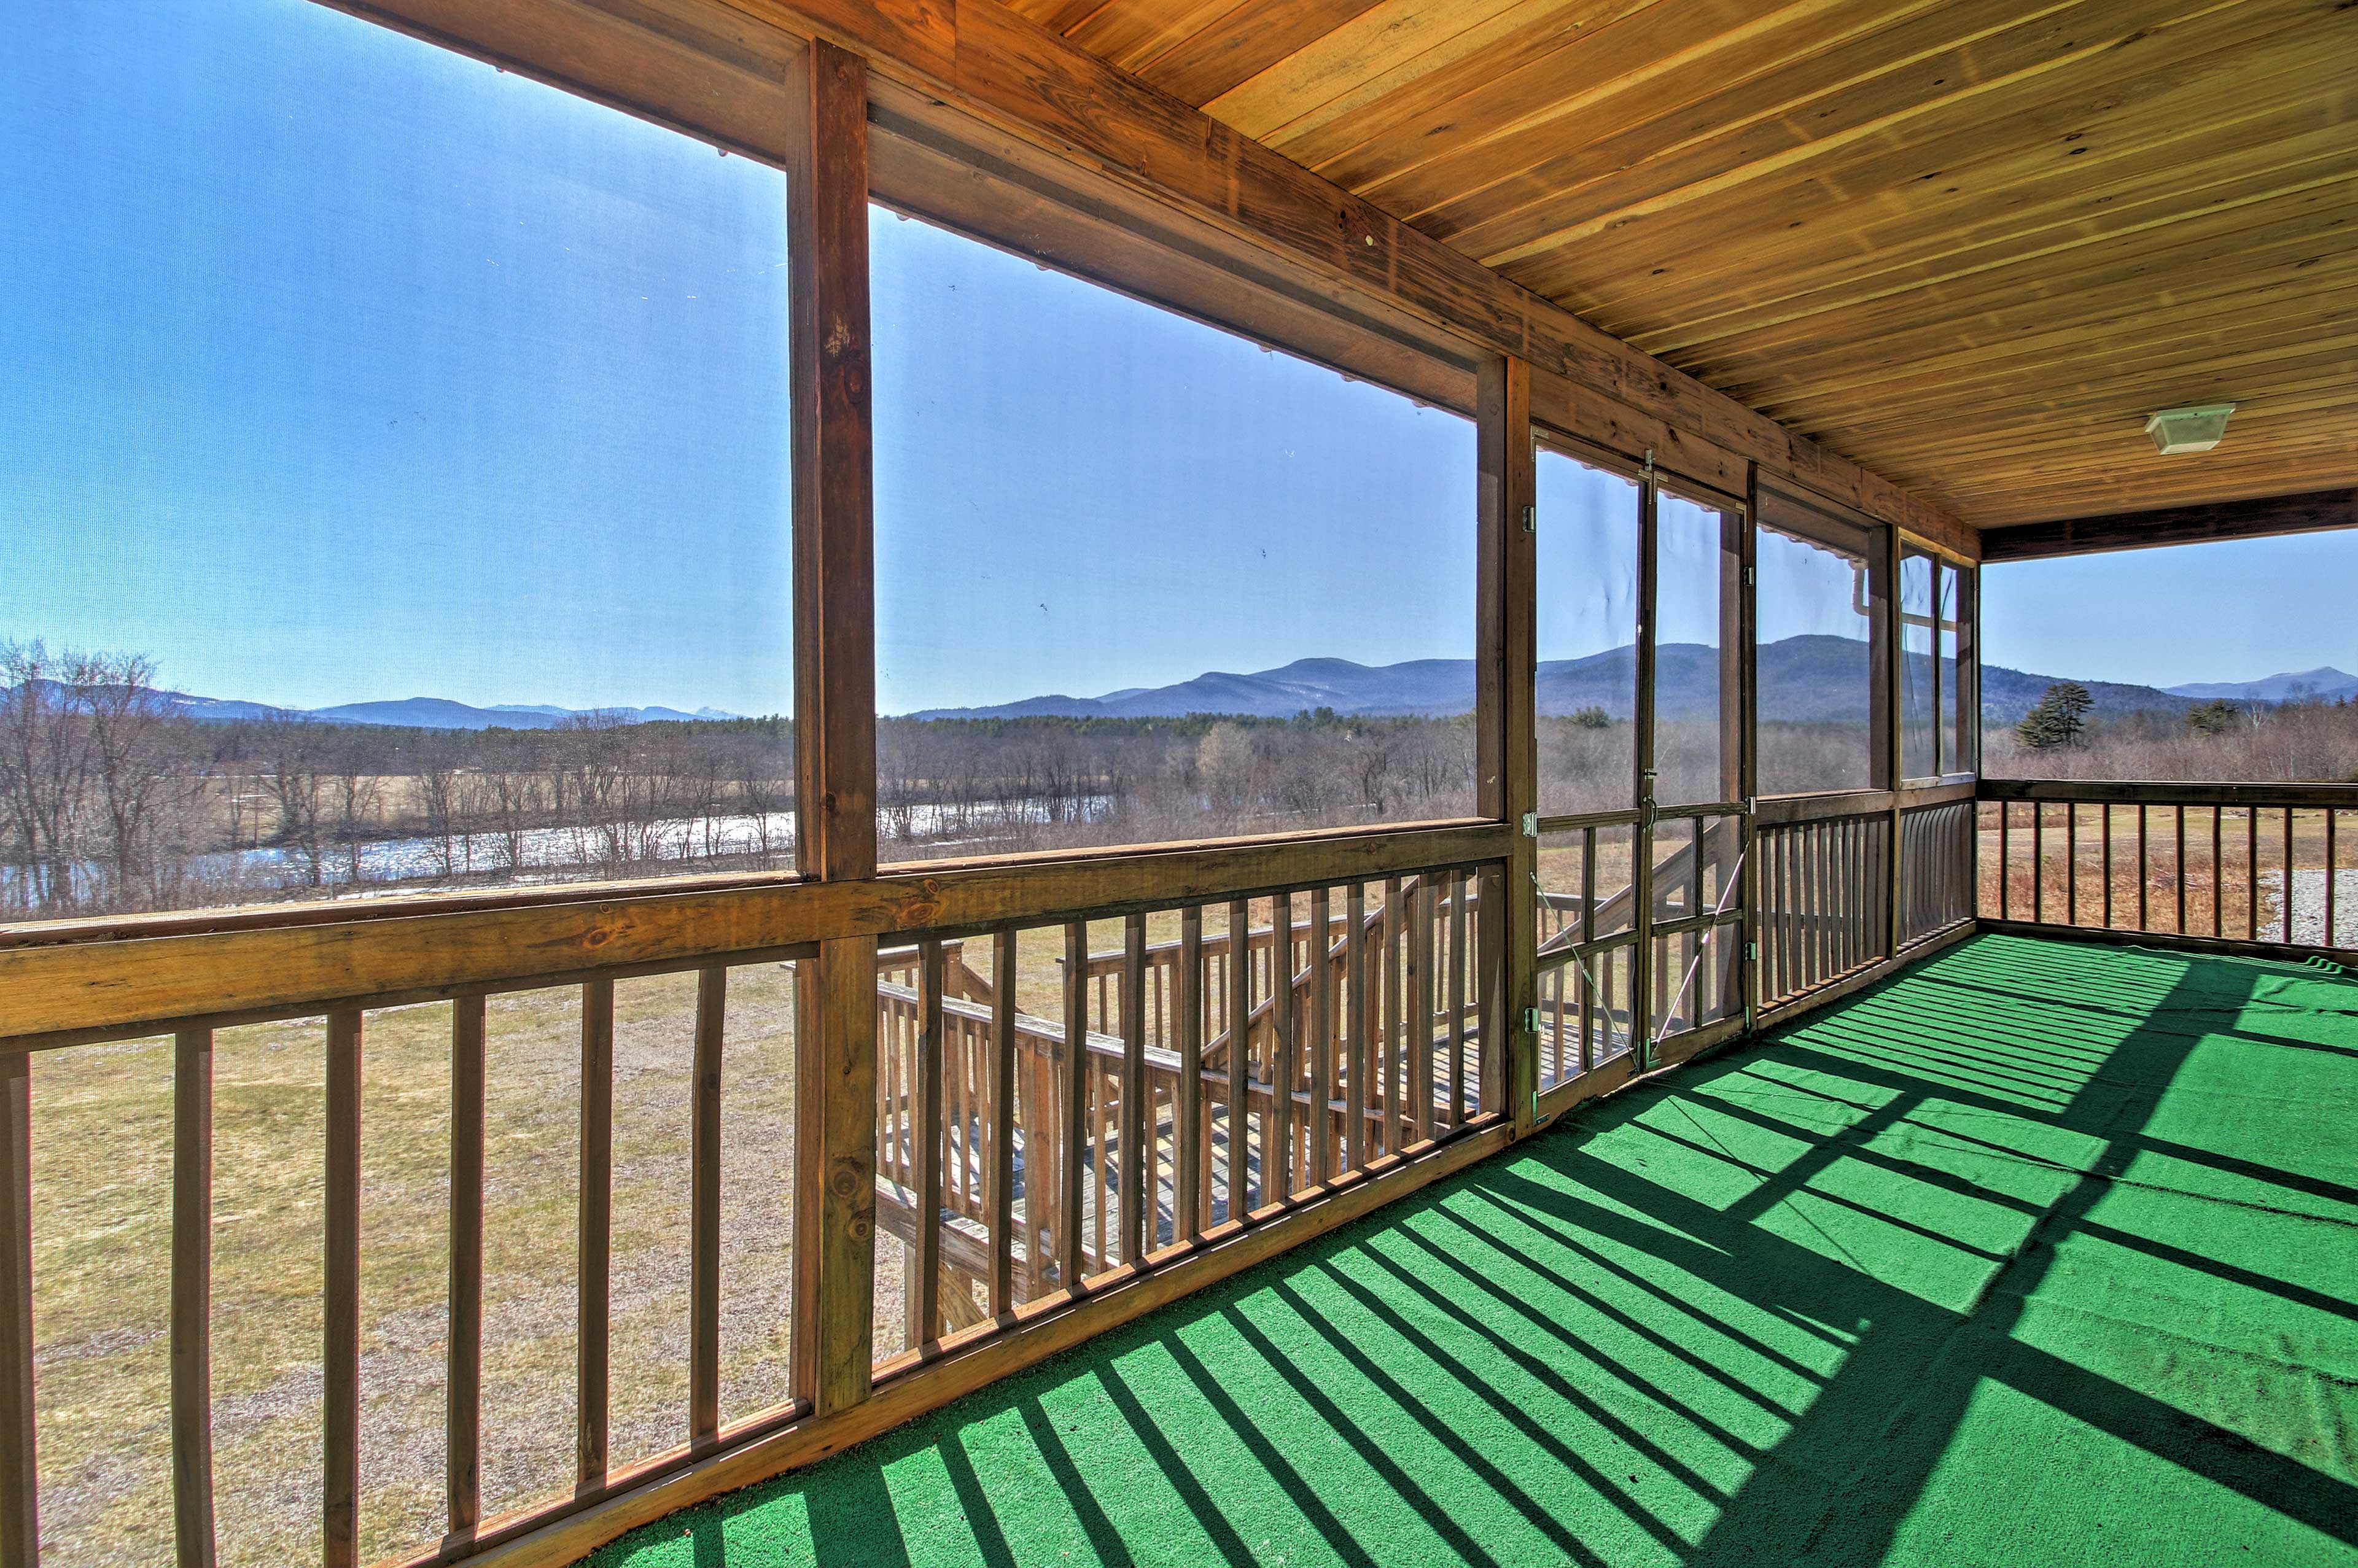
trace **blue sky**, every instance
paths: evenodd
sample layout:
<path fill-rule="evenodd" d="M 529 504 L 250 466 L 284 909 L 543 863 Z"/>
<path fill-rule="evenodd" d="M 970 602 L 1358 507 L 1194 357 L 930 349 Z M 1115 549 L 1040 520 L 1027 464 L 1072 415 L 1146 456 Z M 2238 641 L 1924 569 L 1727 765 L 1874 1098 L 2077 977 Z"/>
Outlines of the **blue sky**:
<path fill-rule="evenodd" d="M 784 187 L 777 172 L 299 0 L 50 0 L 15 18 L 0 70 L 0 634 L 148 653 L 178 688 L 300 706 L 399 697 L 781 711 L 790 704 Z M 888 711 L 1143 686 L 1328 654 L 1373 663 L 1471 653 L 1473 438 L 1466 422 L 931 229 L 880 213 L 875 223 L 880 703 Z M 1993 570 L 1984 615 L 1993 660 L 2051 673 L 2170 682 L 2357 662 L 2344 601 L 2358 580 L 2358 542 L 2343 535 Z M 1596 651 L 1618 589 L 1569 575 L 1542 596 L 1547 656 Z"/>

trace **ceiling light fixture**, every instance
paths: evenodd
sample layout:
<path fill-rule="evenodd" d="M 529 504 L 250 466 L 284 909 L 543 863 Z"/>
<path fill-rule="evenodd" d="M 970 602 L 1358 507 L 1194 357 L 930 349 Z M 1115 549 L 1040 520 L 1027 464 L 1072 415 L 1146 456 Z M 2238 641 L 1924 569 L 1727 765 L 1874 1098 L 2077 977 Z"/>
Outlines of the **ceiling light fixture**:
<path fill-rule="evenodd" d="M 2159 410 L 2149 416 L 2145 428 L 2162 455 L 2207 451 L 2220 444 L 2236 404 L 2225 403 Z"/>

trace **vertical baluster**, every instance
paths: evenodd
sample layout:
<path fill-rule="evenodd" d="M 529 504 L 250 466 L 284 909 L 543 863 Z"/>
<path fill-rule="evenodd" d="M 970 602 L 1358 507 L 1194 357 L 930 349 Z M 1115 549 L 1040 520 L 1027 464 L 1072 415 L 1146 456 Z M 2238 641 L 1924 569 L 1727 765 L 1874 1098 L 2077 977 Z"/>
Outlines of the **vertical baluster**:
<path fill-rule="evenodd" d="M 2046 807 L 2043 802 L 2032 801 L 2030 805 L 2033 837 L 2032 859 L 2033 862 L 2033 923 L 2044 924 L 2045 885 L 2046 881 L 2045 837 Z"/>
<path fill-rule="evenodd" d="M 183 1031 L 175 1036 L 174 1121 L 169 1341 L 170 1414 L 177 1561 L 180 1568 L 211 1568 L 216 1551 L 210 1389 L 210 1275 L 211 1213 L 213 1036 L 210 1030 Z"/>
<path fill-rule="evenodd" d="M 1462 1125 L 1466 1117 L 1466 1097 L 1464 1090 L 1467 982 L 1467 897 L 1471 885 L 1471 874 L 1461 871 L 1449 877 L 1448 974 L 1449 978 L 1446 1039 L 1449 1056 L 1448 1087 L 1449 1123 L 1452 1128 Z M 1562 1032 L 1559 1019 L 1558 1052 L 1562 1051 Z"/>
<path fill-rule="evenodd" d="M 1382 1153 L 1395 1152 L 1405 1140 L 1401 1116 L 1402 1045 L 1405 1039 L 1403 989 L 1405 982 L 1401 950 L 1405 930 L 1401 879 L 1393 877 L 1386 879 L 1381 919 L 1383 980 L 1380 1061 L 1379 1070 L 1382 1086 Z"/>
<path fill-rule="evenodd" d="M 2293 939 L 2294 875 L 2295 849 L 2294 844 L 2294 808 L 2288 806 L 2285 809 L 2284 849 L 2282 876 L 2282 914 L 2283 940 L 2289 945 Z M 2331 880 L 2328 877 L 2329 890 Z"/>
<path fill-rule="evenodd" d="M 1851 915 L 1851 835 L 1859 830 L 1855 823 L 1827 823 L 1827 874 L 1824 890 L 1827 900 L 1827 925 L 1832 925 L 1834 946 L 1834 972 L 1847 975 L 1858 963 L 1858 927 Z"/>
<path fill-rule="evenodd" d="M 1586 958 L 1596 937 L 1596 885 L 1597 828 L 1593 825 L 1584 828 L 1579 920 L 1580 957 Z M 1595 999 L 1584 965 L 1582 970 L 1581 1030 L 1577 1058 L 1579 1071 L 1585 1072 L 1595 1065 L 1593 1029 Z M 1562 1042 L 1558 1042 L 1558 1071 L 1563 1074 Z"/>
<path fill-rule="evenodd" d="M 1293 904 L 1291 892 L 1280 892 L 1271 898 L 1272 933 L 1271 954 L 1271 1020 L 1273 1045 L 1270 1115 L 1263 1130 L 1263 1205 L 1289 1200 L 1295 1190 L 1293 1097 L 1301 1070 L 1293 957 Z"/>
<path fill-rule="evenodd" d="M 2078 801 L 2064 802 L 2065 829 L 2065 925 L 2078 925 L 2077 858 Z"/>
<path fill-rule="evenodd" d="M 31 1269 L 29 1053 L 0 1052 L 0 1568 L 36 1568 L 39 1556 Z"/>
<path fill-rule="evenodd" d="M 1124 928 L 1122 1039 L 1120 1157 L 1119 1173 L 1121 1184 L 1120 1237 L 1124 1260 L 1134 1264 L 1142 1259 L 1148 1245 L 1148 1227 L 1156 1210 L 1157 1161 L 1145 1072 L 1145 917 L 1141 913 L 1127 915 Z"/>
<path fill-rule="evenodd" d="M 1415 1139 L 1427 1141 L 1433 1136 L 1434 1083 L 1433 1053 L 1433 881 L 1431 873 L 1419 875 L 1409 903 L 1410 933 L 1408 1017 L 1411 1030 L 1408 1067 Z"/>
<path fill-rule="evenodd" d="M 2215 806 L 2211 808 L 2212 821 L 2212 859 L 2210 874 L 2212 911 L 2212 935 L 2215 937 L 2223 936 L 2223 908 L 2224 871 L 2223 850 L 2224 838 L 2223 827 L 2224 807 Z"/>
<path fill-rule="evenodd" d="M 2329 948 L 2336 946 L 2336 907 L 2339 901 L 2339 873 L 2337 851 L 2337 833 L 2338 809 L 2329 806 L 2324 810 L 2325 904 L 2322 942 Z"/>
<path fill-rule="evenodd" d="M 613 981 L 600 979 L 585 982 L 582 989 L 577 1357 L 578 1444 L 577 1485 L 583 1490 L 601 1485 L 608 1468 L 610 1389 L 610 1294 L 613 1037 Z"/>
<path fill-rule="evenodd" d="M 1365 887 L 1356 881 L 1348 885 L 1346 897 L 1345 977 L 1348 1059 L 1345 1067 L 1346 1133 L 1346 1160 L 1352 1170 L 1364 1167 L 1368 1158 L 1367 1118 L 1371 1056 L 1369 1036 L 1371 1011 L 1367 959 Z"/>
<path fill-rule="evenodd" d="M 2257 940 L 2258 896 L 2259 885 L 2258 860 L 2259 836 L 2257 806 L 2252 806 L 2245 809 L 2247 902 L 2246 908 L 2246 940 Z"/>
<path fill-rule="evenodd" d="M 449 1531 L 453 1536 L 470 1533 L 480 1521 L 481 1389 L 485 1125 L 486 1000 L 480 994 L 457 997 L 452 1003 L 450 1199 L 448 1260 L 449 1330 L 446 1346 L 446 1492 Z"/>
<path fill-rule="evenodd" d="M 1785 828 L 1778 830 L 1770 845 L 1774 895 L 1770 909 L 1772 918 L 1773 968 L 1779 997 L 1790 995 L 1795 988 L 1791 969 L 1791 945 L 1790 935 L 1792 899 L 1791 871 L 1792 841 L 1799 828 Z"/>
<path fill-rule="evenodd" d="M 1310 1001 L 1306 1037 L 1309 1060 L 1309 1107 L 1304 1128 L 1309 1154 L 1306 1182 L 1321 1186 L 1333 1179 L 1334 1024 L 1329 890 L 1322 884 L 1309 892 L 1309 922 L 1312 933 L 1308 957 Z"/>
<path fill-rule="evenodd" d="M 327 1038 L 324 1200 L 323 1358 L 323 1562 L 327 1568 L 353 1568 L 357 1561 L 359 1430 L 360 1237 L 362 1012 L 345 1008 L 329 1015 Z"/>
<path fill-rule="evenodd" d="M 1095 1268 L 1101 1271 L 1109 1266 L 1112 1255 L 1109 1239 L 1119 1240 L 1118 1215 L 1111 1193 L 1109 1114 L 1108 1109 L 1112 1085 L 1092 1052 L 1084 1057 L 1089 1108 L 1088 1141 L 1095 1153 L 1088 1164 L 1090 1233 Z"/>
<path fill-rule="evenodd" d="M 2141 802 L 2137 806 L 2136 863 L 2137 867 L 2136 928 L 2140 931 L 2149 930 L 2148 897 L 2149 871 L 2149 806 Z"/>
<path fill-rule="evenodd" d="M 2010 837 L 2011 802 L 1999 801 L 1997 805 L 1997 822 L 1999 832 L 1998 864 L 1998 897 L 1999 915 L 2001 919 L 2011 919 L 2011 856 Z"/>
<path fill-rule="evenodd" d="M 1225 1116 L 1228 1142 L 1228 1217 L 1240 1219 L 1250 1208 L 1252 1114 L 1249 1039 L 1253 967 L 1250 959 L 1249 905 L 1246 901 L 1233 901 L 1228 906 L 1228 957 L 1227 997 L 1228 1018 L 1228 1093 Z"/>
<path fill-rule="evenodd" d="M 691 1117 L 691 1314 L 689 1433 L 691 1446 L 701 1450 L 718 1443 L 719 1424 L 721 1209 L 721 1082 L 728 971 L 724 966 L 709 965 L 698 970 L 693 1039 L 693 1078 Z"/>
<path fill-rule="evenodd" d="M 989 1285 L 989 1308 L 994 1318 L 1003 1317 L 1013 1308 L 1015 1101 L 1017 1098 L 1016 982 L 1018 935 L 1011 928 L 993 935 L 990 1111 L 992 1126 L 986 1188 L 991 1242 L 991 1271 Z M 1038 1185 L 1027 1199 L 1027 1230 L 1031 1210 L 1041 1199 Z M 1040 1260 L 1026 1238 L 1027 1264 L 1036 1271 Z M 1027 1173 L 1033 1173 L 1029 1159 L 1037 1150 L 1027 1148 Z"/>
<path fill-rule="evenodd" d="M 1180 911 L 1180 943 L 1176 968 L 1173 978 L 1171 1022 L 1180 1066 L 1174 1232 L 1175 1240 L 1195 1240 L 1202 1234 L 1206 1208 L 1207 1162 L 1203 1157 L 1206 1141 L 1203 1110 L 1203 966 L 1202 914 L 1200 906 L 1189 905 Z"/>
<path fill-rule="evenodd" d="M 1821 949 L 1820 933 L 1831 902 L 1826 896 L 1821 869 L 1821 849 L 1828 830 L 1824 823 L 1811 823 L 1797 835 L 1796 860 L 1796 927 L 1797 968 L 1802 989 L 1813 989 L 1826 979 Z"/>
<path fill-rule="evenodd" d="M 1087 929 L 1085 922 L 1068 922 L 1065 926 L 1065 967 L 1064 992 L 1064 1050 L 1058 1085 L 1063 1136 L 1059 1210 L 1058 1264 L 1062 1284 L 1067 1289 L 1077 1292 L 1082 1277 L 1088 1080 L 1086 1059 L 1087 1001 Z"/>
<path fill-rule="evenodd" d="M 2173 881 L 2175 884 L 2176 915 L 2174 930 L 2182 935 L 2187 930 L 2188 876 L 2186 860 L 2185 806 L 2181 803 L 2173 806 L 2175 844 L 2174 849 Z"/>
<path fill-rule="evenodd" d="M 2102 841 L 2100 862 L 2104 884 L 2101 908 L 2103 928 L 2111 929 L 2114 924 L 2113 864 L 2113 804 L 2105 801 L 2097 807 Z"/>
<path fill-rule="evenodd" d="M 944 987 L 946 976 L 943 945 L 936 938 L 925 938 L 918 943 L 918 1011 L 908 1133 L 912 1174 L 913 1237 L 904 1296 L 910 1347 L 937 1340 L 941 1335 L 941 1217 L 944 1195 Z"/>

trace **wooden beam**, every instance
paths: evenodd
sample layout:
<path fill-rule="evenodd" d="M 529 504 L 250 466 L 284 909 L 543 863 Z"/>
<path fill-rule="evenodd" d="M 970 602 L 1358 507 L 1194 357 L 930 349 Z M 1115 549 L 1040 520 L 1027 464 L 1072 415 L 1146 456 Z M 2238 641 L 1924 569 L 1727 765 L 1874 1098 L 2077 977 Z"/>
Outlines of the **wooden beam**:
<path fill-rule="evenodd" d="M 868 243 L 867 97 L 864 62 L 824 41 L 810 49 L 806 122 L 793 144 L 797 161 L 789 172 L 793 460 L 798 853 L 805 875 L 829 882 L 873 876 L 876 868 L 871 402 Z"/>
<path fill-rule="evenodd" d="M 1984 562 L 2025 560 L 2187 544 L 2358 528 L 2358 489 L 2342 489 L 2022 524 L 1987 530 L 1981 535 Z"/>
<path fill-rule="evenodd" d="M 1318 833 L 1288 840 L 1156 847 L 1113 855 L 1094 849 L 1020 864 L 990 861 L 963 867 L 914 866 L 905 873 L 849 883 L 779 882 L 705 892 L 609 896 L 563 903 L 419 915 L 417 900 L 397 919 L 331 905 L 345 919 L 276 925 L 240 916 L 222 930 L 146 937 L 140 923 L 42 924 L 0 932 L 0 987 L 16 1043 L 50 1046 L 119 1036 L 140 1024 L 301 1016 L 325 1003 L 360 998 L 381 1007 L 449 997 L 488 985 L 641 966 L 691 968 L 698 958 L 810 946 L 829 938 L 1045 923 L 1076 914 L 1105 914 L 1498 859 L 1505 852 L 1503 824 L 1459 823 Z"/>
<path fill-rule="evenodd" d="M 804 875 L 828 888 L 863 882 L 876 874 L 871 392 L 868 254 L 867 84 L 864 60 L 822 38 L 808 48 L 799 123 L 787 129 L 791 317 L 798 853 Z M 866 1400 L 871 1381 L 875 1266 L 877 1011 L 874 993 L 876 938 L 838 925 L 798 968 L 795 1272 L 789 1388 L 824 1414 Z"/>

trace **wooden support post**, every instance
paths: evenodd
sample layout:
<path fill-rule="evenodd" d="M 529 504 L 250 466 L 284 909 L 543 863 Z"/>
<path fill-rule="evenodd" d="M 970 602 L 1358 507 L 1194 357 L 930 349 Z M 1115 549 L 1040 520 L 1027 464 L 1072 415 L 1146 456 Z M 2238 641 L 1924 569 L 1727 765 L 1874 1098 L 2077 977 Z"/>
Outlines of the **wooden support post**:
<path fill-rule="evenodd" d="M 1477 638 L 1476 718 L 1478 751 L 1477 812 L 1514 827 L 1500 898 L 1483 900 L 1481 944 L 1500 1003 L 1484 1010 L 1501 1039 L 1486 1038 L 1486 1051 L 1519 1137 L 1535 1125 L 1538 1087 L 1538 1036 L 1523 1025 L 1538 1003 L 1537 838 L 1521 828 L 1537 811 L 1536 682 L 1536 486 L 1531 416 L 1530 366 L 1519 357 L 1508 356 L 1485 362 L 1477 385 L 1478 494 Z"/>
<path fill-rule="evenodd" d="M 1657 989 L 1654 980 L 1656 902 L 1653 880 L 1656 827 L 1658 823 L 1657 708 L 1660 497 L 1650 470 L 1641 487 L 1638 558 L 1638 637 L 1635 651 L 1636 684 L 1633 722 L 1634 795 L 1639 806 L 1639 820 L 1632 830 L 1631 893 L 1632 922 L 1639 935 L 1631 949 L 1629 1044 L 1634 1054 L 1632 1071 L 1642 1074 L 1651 1068 Z"/>
<path fill-rule="evenodd" d="M 323 1316 L 323 1563 L 326 1568 L 356 1568 L 357 1553 L 359 1441 L 361 1098 L 362 1014 L 358 1009 L 342 1009 L 329 1015 L 326 1044 Z"/>
<path fill-rule="evenodd" d="M 211 1406 L 210 1312 L 212 1149 L 213 1035 L 209 1030 L 182 1031 L 175 1039 L 173 1173 L 169 1345 L 171 1441 L 178 1568 L 212 1568 L 216 1552 Z"/>
<path fill-rule="evenodd" d="M 1887 527 L 1880 532 L 1880 573 L 1870 573 L 1871 580 L 1879 574 L 1881 591 L 1874 594 L 1874 606 L 1879 614 L 1875 631 L 1883 676 L 1877 691 L 1886 720 L 1877 739 L 1881 750 L 1882 762 L 1880 785 L 1892 791 L 1886 837 L 1887 858 L 1878 881 L 1884 896 L 1883 956 L 1897 957 L 1903 935 L 1903 822 L 1900 803 L 1905 774 L 1903 693 L 1905 656 L 1901 586 L 1902 546 L 1898 529 Z"/>
<path fill-rule="evenodd" d="M 871 1383 L 876 1138 L 876 942 L 871 937 L 822 941 L 817 957 L 799 963 L 796 986 L 798 1111 L 793 1389 L 823 1414 L 864 1400 Z"/>
<path fill-rule="evenodd" d="M 1760 991 L 1758 959 L 1760 929 L 1758 856 L 1759 839 L 1752 805 L 1758 792 L 1758 592 L 1757 586 L 1758 488 L 1758 463 L 1747 463 L 1746 514 L 1728 523 L 1739 530 L 1734 586 L 1737 600 L 1734 621 L 1739 698 L 1736 721 L 1737 752 L 1733 798 L 1746 802 L 1747 810 L 1736 827 L 1737 861 L 1723 870 L 1723 875 L 1741 878 L 1737 893 L 1740 920 L 1734 938 L 1739 942 L 1737 996 L 1748 1027 L 1759 1010 Z"/>
<path fill-rule="evenodd" d="M 446 1502 L 449 1534 L 455 1537 L 471 1533 L 480 1522 L 481 1376 L 484 1197 L 486 999 L 480 993 L 455 998 L 452 1006 L 450 1199 L 448 1273 L 449 1330 L 446 1345 Z"/>
<path fill-rule="evenodd" d="M 708 965 L 698 971 L 693 1041 L 693 1098 L 691 1111 L 691 1328 L 688 1430 L 691 1447 L 708 1448 L 718 1443 L 720 1317 L 722 1062 L 724 1049 L 728 971 L 724 965 Z"/>
<path fill-rule="evenodd" d="M 827 41 L 814 40 L 796 81 L 788 188 L 791 329 L 798 858 L 805 876 L 831 882 L 872 877 L 876 863 L 871 327 L 869 305 L 867 88 L 863 60 Z M 866 1400 L 871 1384 L 875 1194 L 877 1010 L 874 937 L 825 939 L 797 974 L 798 1078 L 793 1391 L 825 1414 Z"/>

